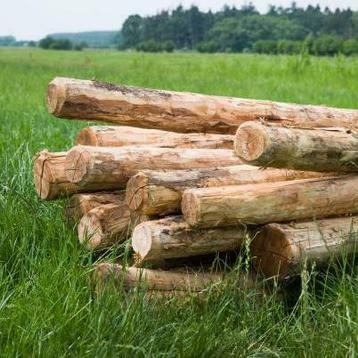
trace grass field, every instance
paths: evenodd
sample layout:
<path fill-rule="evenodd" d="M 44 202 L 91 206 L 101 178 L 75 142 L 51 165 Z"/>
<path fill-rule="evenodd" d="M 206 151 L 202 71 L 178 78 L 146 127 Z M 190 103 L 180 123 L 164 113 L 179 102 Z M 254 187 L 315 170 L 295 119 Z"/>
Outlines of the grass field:
<path fill-rule="evenodd" d="M 282 356 L 333 357 L 356 356 L 358 352 L 358 279 L 356 267 L 345 262 L 332 266 L 327 273 L 305 275 L 301 289 L 297 290 L 296 305 L 289 305 L 269 297 L 261 303 L 253 295 L 241 296 L 233 286 L 224 293 L 207 294 L 203 299 L 191 298 L 185 301 L 154 302 L 149 303 L 140 296 L 106 295 L 93 300 L 87 279 L 93 258 L 78 245 L 74 230 L 66 227 L 62 220 L 62 202 L 47 203 L 37 199 L 32 183 L 31 158 L 39 149 L 62 150 L 71 146 L 77 130 L 88 123 L 53 119 L 46 111 L 44 100 L 47 83 L 55 76 L 67 76 L 158 88 L 316 104 L 358 108 L 358 58 L 271 57 L 250 55 L 148 54 L 109 52 L 53 52 L 49 51 L 0 49 L 0 341 L 0 355 L 24 357 L 36 356 L 51 357 L 67 356 L 180 357 L 213 357 L 230 356 L 277 357 Z"/>

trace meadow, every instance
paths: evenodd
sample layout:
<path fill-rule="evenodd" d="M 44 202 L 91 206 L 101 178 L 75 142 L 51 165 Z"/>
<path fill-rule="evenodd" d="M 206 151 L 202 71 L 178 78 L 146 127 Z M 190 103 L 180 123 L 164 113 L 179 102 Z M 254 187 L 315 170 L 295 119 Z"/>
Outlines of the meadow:
<path fill-rule="evenodd" d="M 165 54 L 148 54 L 101 51 L 67 52 L 24 49 L 0 49 L 0 356 L 32 357 L 92 356 L 151 357 L 218 357 L 223 356 L 248 357 L 281 357 L 301 356 L 352 357 L 358 355 L 358 277 L 356 265 L 347 259 L 332 265 L 324 272 L 311 271 L 302 273 L 302 284 L 292 285 L 294 299 L 287 303 L 270 296 L 258 301 L 253 294 L 242 295 L 235 287 L 229 287 L 223 292 L 209 292 L 202 298 L 189 297 L 185 300 L 156 301 L 148 302 L 141 293 L 131 296 L 109 293 L 97 298 L 93 297 L 88 281 L 91 264 L 97 259 L 78 245 L 74 229 L 65 225 L 62 219 L 64 201 L 43 202 L 36 197 L 32 179 L 32 156 L 43 147 L 56 152 L 71 147 L 77 131 L 89 123 L 56 119 L 48 115 L 45 104 L 46 85 L 54 76 L 64 76 L 180 91 L 187 91 L 353 108 L 358 108 L 358 58 L 315 58 L 307 56 L 275 57 L 244 54 L 237 55 Z"/>

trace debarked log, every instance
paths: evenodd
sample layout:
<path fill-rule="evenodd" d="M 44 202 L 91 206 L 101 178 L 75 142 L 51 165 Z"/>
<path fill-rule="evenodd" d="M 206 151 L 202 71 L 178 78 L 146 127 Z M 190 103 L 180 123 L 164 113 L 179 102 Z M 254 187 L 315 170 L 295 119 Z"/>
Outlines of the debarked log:
<path fill-rule="evenodd" d="M 103 146 L 111 147 L 148 145 L 157 147 L 176 148 L 196 148 L 219 149 L 233 149 L 234 136 L 230 135 L 195 133 L 184 134 L 152 129 L 146 129 L 123 126 L 92 126 L 83 129 L 79 132 L 76 143 L 80 145 Z"/>
<path fill-rule="evenodd" d="M 190 225 L 200 227 L 208 227 L 231 226 L 241 223 L 250 224 L 261 224 L 306 219 L 312 219 L 358 213 L 358 176 L 349 175 L 340 177 L 315 179 L 308 179 L 280 182 L 208 188 L 191 189 L 184 192 L 182 202 L 182 210 L 184 218 Z"/>
<path fill-rule="evenodd" d="M 267 101 L 176 92 L 139 88 L 92 81 L 58 77 L 48 84 L 47 103 L 49 112 L 57 117 L 64 118 L 102 121 L 137 127 L 158 129 L 185 133 L 192 132 L 234 134 L 238 126 L 247 121 L 258 121 L 263 120 L 274 124 L 305 128 L 328 127 L 343 127 L 349 129 L 358 129 L 358 110 L 350 109 L 331 108 L 323 106 L 314 106 Z"/>
<path fill-rule="evenodd" d="M 339 130 L 330 130 L 316 129 L 314 130 L 266 126 L 256 123 L 244 123 L 238 130 L 235 139 L 235 152 L 243 161 L 252 165 L 294 169 L 299 170 L 312 170 L 320 172 L 358 172 L 358 135 Z"/>
<path fill-rule="evenodd" d="M 331 261 L 343 257 L 348 257 L 354 254 L 358 251 L 358 219 L 356 215 L 352 217 L 344 217 L 284 224 L 276 223 L 267 224 L 256 234 L 252 244 L 252 254 L 257 271 L 262 273 L 268 277 L 277 276 L 283 279 L 292 277 L 300 274 L 305 267 L 311 267 L 315 264 L 319 267 L 327 264 Z"/>

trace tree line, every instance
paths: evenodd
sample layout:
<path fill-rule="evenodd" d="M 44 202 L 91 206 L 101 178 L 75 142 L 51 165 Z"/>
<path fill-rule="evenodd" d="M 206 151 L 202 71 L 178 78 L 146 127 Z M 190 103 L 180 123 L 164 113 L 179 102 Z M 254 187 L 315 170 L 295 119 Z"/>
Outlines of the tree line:
<path fill-rule="evenodd" d="M 300 53 L 303 49 L 314 55 L 333 55 L 339 53 L 347 55 L 358 54 L 358 13 L 348 9 L 337 9 L 333 11 L 328 8 L 323 9 L 319 6 L 298 7 L 294 2 L 290 7 L 282 7 L 270 6 L 268 12 L 261 15 L 252 4 L 239 8 L 226 6 L 218 12 L 204 12 L 194 5 L 187 9 L 180 5 L 174 11 L 163 11 L 153 16 L 142 17 L 138 15 L 129 16 L 124 23 L 121 30 L 121 41 L 119 45 L 119 49 L 134 49 L 151 52 L 181 50 L 197 50 L 201 52 L 250 52 L 276 54 L 289 54 Z"/>

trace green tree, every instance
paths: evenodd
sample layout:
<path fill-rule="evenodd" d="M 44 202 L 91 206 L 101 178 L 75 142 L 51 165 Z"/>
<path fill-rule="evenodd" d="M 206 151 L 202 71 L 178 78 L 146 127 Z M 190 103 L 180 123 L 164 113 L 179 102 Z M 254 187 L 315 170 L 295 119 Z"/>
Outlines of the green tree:
<path fill-rule="evenodd" d="M 46 36 L 46 37 L 40 40 L 38 46 L 43 49 L 49 49 L 51 45 L 52 45 L 55 40 L 51 37 L 50 36 Z"/>

